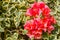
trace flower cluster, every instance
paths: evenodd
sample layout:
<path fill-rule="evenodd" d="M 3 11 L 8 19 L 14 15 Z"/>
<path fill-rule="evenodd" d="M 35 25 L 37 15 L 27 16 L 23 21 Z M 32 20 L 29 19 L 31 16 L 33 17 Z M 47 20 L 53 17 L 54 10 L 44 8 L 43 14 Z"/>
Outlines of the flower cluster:
<path fill-rule="evenodd" d="M 43 32 L 45 32 L 52 33 L 50 32 L 54 30 L 53 24 L 57 23 L 56 22 L 56 21 L 52 15 L 50 15 L 50 11 L 51 11 L 49 7 L 43 2 L 36 2 L 30 6 L 32 7 L 28 9 L 27 10 L 26 15 L 30 16 L 34 16 L 34 18 L 30 20 L 27 21 L 24 26 L 24 29 L 28 31 L 27 35 L 31 38 L 34 37 L 36 39 L 38 39 L 42 37 Z M 40 15 L 41 13 L 43 17 L 44 18 L 35 18 L 35 17 Z"/>
<path fill-rule="evenodd" d="M 37 18 L 27 21 L 25 25 L 24 26 L 25 29 L 28 30 L 27 36 L 28 35 L 31 39 L 33 37 L 37 39 L 41 37 L 42 33 L 43 24 L 41 19 Z"/>
<path fill-rule="evenodd" d="M 49 7 L 47 5 L 46 6 L 44 2 L 37 2 L 39 3 L 36 2 L 30 6 L 32 7 L 27 9 L 26 15 L 30 16 L 34 16 L 34 17 L 38 15 L 38 16 L 42 13 L 43 16 L 48 16 L 50 11 Z"/>

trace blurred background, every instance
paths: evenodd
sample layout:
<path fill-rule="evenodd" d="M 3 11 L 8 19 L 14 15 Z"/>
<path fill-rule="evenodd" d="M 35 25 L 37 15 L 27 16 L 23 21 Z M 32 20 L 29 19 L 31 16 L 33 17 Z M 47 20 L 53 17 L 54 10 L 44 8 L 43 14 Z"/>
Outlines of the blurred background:
<path fill-rule="evenodd" d="M 42 39 L 40 40 L 60 40 L 60 0 L 0 0 L 0 40 L 32 40 L 34 39 L 30 39 L 26 34 L 27 31 L 23 29 L 25 28 L 23 26 L 26 21 L 27 20 L 30 18 L 25 16 L 25 14 L 28 7 L 29 9 L 30 5 L 31 4 L 35 2 L 41 2 L 42 1 L 46 3 L 46 5 L 48 5 L 51 10 L 51 15 L 53 15 L 57 21 L 57 24 L 54 25 L 55 29 L 56 28 L 52 33 L 51 35 L 47 35 L 46 33 L 44 34 Z"/>

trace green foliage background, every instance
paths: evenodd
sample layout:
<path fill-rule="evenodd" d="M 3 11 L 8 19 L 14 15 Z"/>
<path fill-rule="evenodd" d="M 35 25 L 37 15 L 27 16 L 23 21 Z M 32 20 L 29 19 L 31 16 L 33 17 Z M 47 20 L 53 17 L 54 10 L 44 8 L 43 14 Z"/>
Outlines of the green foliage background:
<path fill-rule="evenodd" d="M 47 35 L 49 34 L 44 33 L 43 38 L 40 40 L 60 40 L 60 0 L 0 0 L 0 40 L 34 40 L 27 37 L 29 36 L 25 35 L 27 31 L 23 29 L 23 26 L 27 19 L 28 21 L 29 17 L 26 17 L 24 14 L 26 13 L 26 9 L 30 7 L 30 4 L 34 3 L 35 1 L 39 2 L 42 1 L 46 3 L 51 9 L 51 15 L 52 15 L 56 18 L 57 22 L 58 23 L 54 25 L 55 29 L 52 33 L 53 34 Z"/>

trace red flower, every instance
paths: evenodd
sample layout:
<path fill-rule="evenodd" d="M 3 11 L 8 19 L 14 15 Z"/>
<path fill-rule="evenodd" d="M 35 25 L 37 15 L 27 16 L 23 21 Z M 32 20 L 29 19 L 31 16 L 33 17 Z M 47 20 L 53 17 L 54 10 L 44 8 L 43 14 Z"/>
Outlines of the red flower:
<path fill-rule="evenodd" d="M 48 33 L 51 33 L 52 30 L 53 32 L 54 28 L 51 24 L 51 26 L 48 26 Z"/>
<path fill-rule="evenodd" d="M 48 33 L 52 33 L 50 32 L 54 30 L 54 26 L 53 28 L 51 21 L 52 23 L 51 18 L 47 17 L 46 17 L 42 19 L 38 18 L 35 18 L 26 22 L 24 26 L 24 29 L 28 30 L 27 36 L 28 35 L 30 38 L 35 37 L 33 38 L 38 39 L 42 37 L 42 31 L 47 32 L 48 30 Z"/>
<path fill-rule="evenodd" d="M 41 27 L 42 23 L 40 23 L 40 19 L 37 18 L 26 22 L 24 26 L 24 29 L 28 30 L 27 36 L 28 35 L 31 39 L 33 36 L 36 40 L 37 39 L 41 38 L 42 32 L 42 25 Z"/>
<path fill-rule="evenodd" d="M 37 2 L 36 2 L 32 4 L 31 3 L 31 8 L 35 8 L 34 9 L 38 8 L 39 10 L 39 6 Z"/>
<path fill-rule="evenodd" d="M 43 2 L 39 2 L 38 5 L 39 3 L 39 8 L 42 9 L 45 7 L 45 3 Z"/>
<path fill-rule="evenodd" d="M 31 16 L 35 16 L 40 15 L 41 11 L 40 9 L 36 8 L 30 8 L 28 9 L 27 10 L 26 15 Z"/>
<path fill-rule="evenodd" d="M 53 24 L 56 24 L 56 20 L 52 15 L 50 19 Z"/>
<path fill-rule="evenodd" d="M 48 17 L 45 17 L 42 19 L 44 23 L 44 27 L 43 30 L 45 32 L 48 30 L 48 33 L 51 32 L 52 30 L 54 30 L 54 27 L 52 26 L 51 25 L 56 23 L 56 21 L 53 16 L 48 16 Z M 51 27 L 51 28 L 50 27 Z M 51 30 L 50 30 L 51 29 Z"/>
<path fill-rule="evenodd" d="M 26 15 L 33 16 L 34 16 L 34 19 L 30 20 L 27 21 L 24 26 L 24 29 L 28 30 L 27 36 L 29 36 L 29 38 L 35 37 L 33 38 L 38 39 L 40 39 L 42 36 L 42 32 L 44 31 L 45 32 L 52 33 L 50 32 L 54 30 L 54 27 L 51 25 L 56 23 L 56 21 L 54 17 L 50 15 L 50 11 L 51 11 L 49 7 L 47 5 L 46 6 L 44 2 L 37 2 L 39 3 L 35 2 L 36 3 L 32 4 L 31 8 L 27 9 Z M 36 16 L 40 17 L 39 16 L 41 12 L 43 17 L 42 19 L 39 18 L 35 18 L 35 16 Z"/>
<path fill-rule="evenodd" d="M 31 7 L 34 8 L 43 9 L 45 7 L 45 3 L 43 2 L 37 2 L 33 3 Z"/>
<path fill-rule="evenodd" d="M 44 23 L 43 24 L 44 26 L 43 31 L 46 32 L 47 30 L 47 28 L 50 24 L 51 26 L 51 23 L 47 17 L 46 17 L 42 19 Z"/>
<path fill-rule="evenodd" d="M 50 10 L 51 11 L 49 7 L 46 5 L 45 6 L 42 11 L 43 11 L 42 14 L 43 16 L 47 16 L 47 18 L 50 14 Z"/>
<path fill-rule="evenodd" d="M 50 10 L 50 9 L 47 5 L 46 6 L 44 2 L 37 2 L 39 3 L 36 2 L 32 4 L 31 7 L 32 8 L 27 9 L 26 15 L 32 16 L 36 16 L 41 14 L 41 12 L 43 16 L 49 16 Z"/>
<path fill-rule="evenodd" d="M 41 10 L 39 7 L 39 4 L 43 5 L 40 3 L 38 3 L 34 2 L 36 3 L 32 4 L 31 8 L 27 9 L 26 15 L 32 16 L 36 16 L 41 14 L 42 11 Z"/>

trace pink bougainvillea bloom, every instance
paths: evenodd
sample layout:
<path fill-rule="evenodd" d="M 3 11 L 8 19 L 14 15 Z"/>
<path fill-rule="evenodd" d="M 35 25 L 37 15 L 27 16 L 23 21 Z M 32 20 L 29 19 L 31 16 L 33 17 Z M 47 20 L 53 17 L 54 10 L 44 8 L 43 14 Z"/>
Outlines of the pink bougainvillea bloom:
<path fill-rule="evenodd" d="M 53 17 L 51 20 L 51 15 L 50 17 L 46 17 L 42 19 L 38 18 L 35 18 L 26 22 L 24 26 L 24 29 L 28 30 L 27 36 L 29 36 L 29 38 L 35 37 L 33 38 L 38 39 L 40 39 L 42 37 L 42 33 L 43 31 L 46 32 L 48 31 L 48 33 L 52 33 L 50 32 L 54 30 L 54 27 L 52 25 L 52 21 Z"/>
<path fill-rule="evenodd" d="M 38 16 L 42 13 L 43 16 L 49 16 L 50 10 L 50 9 L 47 5 L 46 6 L 44 2 L 36 2 L 32 4 L 31 3 L 31 8 L 28 8 L 26 14 L 26 15 L 33 16 L 37 16 L 38 14 Z"/>
<path fill-rule="evenodd" d="M 41 14 L 42 10 L 41 12 L 41 8 L 40 10 L 39 7 L 38 3 L 35 2 L 35 3 L 31 5 L 31 8 L 27 9 L 26 15 L 32 16 L 36 16 Z"/>
<path fill-rule="evenodd" d="M 50 24 L 51 26 L 51 23 L 48 18 L 47 19 L 46 17 L 42 19 L 44 23 L 43 24 L 44 26 L 43 31 L 46 32 L 47 30 L 47 28 Z"/>
<path fill-rule="evenodd" d="M 27 10 L 26 15 L 30 16 L 34 16 L 34 17 L 38 15 L 40 15 L 41 11 L 40 9 L 36 8 L 30 8 L 28 9 Z"/>
<path fill-rule="evenodd" d="M 50 19 L 53 24 L 56 24 L 56 20 L 52 15 Z"/>
<path fill-rule="evenodd" d="M 41 9 L 45 7 L 45 3 L 43 2 L 36 2 L 31 5 L 32 8 L 36 8 Z"/>
<path fill-rule="evenodd" d="M 40 23 L 41 20 L 39 18 L 39 21 L 37 17 L 36 19 L 31 20 L 26 22 L 24 26 L 24 29 L 28 30 L 27 36 L 28 35 L 31 39 L 33 36 L 36 40 L 37 39 L 41 38 L 42 32 L 42 22 Z"/>
<path fill-rule="evenodd" d="M 44 16 L 49 16 L 50 15 L 50 11 L 51 11 L 49 7 L 46 5 L 45 6 L 42 11 L 43 11 L 42 14 Z"/>
<path fill-rule="evenodd" d="M 56 24 L 56 20 L 55 19 L 51 14 L 50 16 L 50 11 L 51 11 L 49 7 L 43 2 L 36 2 L 32 4 L 31 7 L 32 8 L 28 8 L 26 14 L 26 15 L 30 16 L 34 16 L 34 18 L 30 20 L 26 21 L 26 23 L 24 25 L 24 29 L 28 31 L 27 35 L 29 38 L 33 38 L 34 37 L 36 39 L 40 39 L 42 36 L 43 32 L 47 32 L 50 33 L 55 29 L 53 25 L 54 24 Z M 41 18 L 39 17 L 40 15 L 41 13 L 43 17 Z M 38 18 L 35 17 L 38 16 Z"/>
<path fill-rule="evenodd" d="M 52 27 L 51 31 L 50 32 L 55 28 L 52 26 L 51 25 L 56 23 L 56 21 L 53 16 L 47 16 L 49 17 L 44 17 L 43 20 L 44 24 L 44 28 L 43 29 L 45 33 L 48 29 L 48 34 L 49 32 L 50 29 L 48 28 Z"/>
<path fill-rule="evenodd" d="M 54 28 L 51 24 L 51 26 L 48 26 L 48 33 L 51 33 L 52 30 L 53 32 Z"/>
<path fill-rule="evenodd" d="M 45 3 L 43 2 L 38 2 L 40 10 L 41 8 L 42 10 L 45 6 Z"/>
<path fill-rule="evenodd" d="M 36 2 L 32 4 L 31 3 L 31 8 L 34 8 L 37 9 L 35 8 L 39 9 L 39 6 L 37 2 Z"/>

